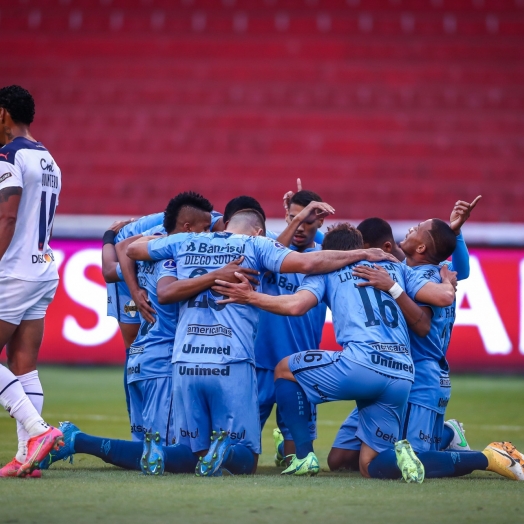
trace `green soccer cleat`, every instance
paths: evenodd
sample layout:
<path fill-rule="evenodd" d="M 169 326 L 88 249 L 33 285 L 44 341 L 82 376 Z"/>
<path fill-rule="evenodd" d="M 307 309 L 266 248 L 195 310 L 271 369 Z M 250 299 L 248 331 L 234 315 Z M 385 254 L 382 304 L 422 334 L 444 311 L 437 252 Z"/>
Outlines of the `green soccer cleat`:
<path fill-rule="evenodd" d="M 305 458 L 299 459 L 295 455 L 291 455 L 292 459 L 290 464 L 280 475 L 313 476 L 318 474 L 320 469 L 318 460 L 314 452 L 310 452 Z"/>
<path fill-rule="evenodd" d="M 64 446 L 56 450 L 52 449 L 50 453 L 40 462 L 39 469 L 48 469 L 50 465 L 60 460 L 65 460 L 69 459 L 69 463 L 73 463 L 73 455 L 75 454 L 74 443 L 77 433 L 81 432 L 79 428 L 71 422 L 66 421 L 64 422 L 60 422 L 58 429 L 63 433 Z"/>
<path fill-rule="evenodd" d="M 156 476 L 163 475 L 165 466 L 164 461 L 164 455 L 161 443 L 161 440 L 159 432 L 154 433 L 146 433 L 144 440 L 144 448 L 140 463 L 142 472 L 146 475 L 154 475 Z"/>
<path fill-rule="evenodd" d="M 452 430 L 454 435 L 452 441 L 446 449 L 447 450 L 469 451 L 471 449 L 466 439 L 465 435 L 465 431 L 462 423 L 455 419 L 451 419 L 444 422 L 444 425 Z"/>
<path fill-rule="evenodd" d="M 275 447 L 276 452 L 274 457 L 275 465 L 278 467 L 286 467 L 287 465 L 284 455 L 280 451 L 280 447 L 283 446 L 284 440 L 282 433 L 278 427 L 273 430 L 273 436 Z"/>
<path fill-rule="evenodd" d="M 424 466 L 418 458 L 407 440 L 403 440 L 395 442 L 395 451 L 397 460 L 397 464 L 402 474 L 403 479 L 408 483 L 414 482 L 419 484 L 423 482 L 425 474 Z"/>
<path fill-rule="evenodd" d="M 221 467 L 228 455 L 229 450 L 232 444 L 230 436 L 228 435 L 227 431 L 221 431 L 219 432 L 213 431 L 211 438 L 211 445 L 205 457 L 200 457 L 195 470 L 196 476 L 221 476 L 222 472 Z"/>

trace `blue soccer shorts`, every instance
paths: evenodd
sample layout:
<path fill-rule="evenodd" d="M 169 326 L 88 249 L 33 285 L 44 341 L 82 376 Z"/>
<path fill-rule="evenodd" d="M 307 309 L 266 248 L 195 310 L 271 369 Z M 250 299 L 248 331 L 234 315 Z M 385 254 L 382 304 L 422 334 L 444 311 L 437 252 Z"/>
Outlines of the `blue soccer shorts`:
<path fill-rule="evenodd" d="M 261 433 L 258 403 L 256 373 L 252 364 L 245 362 L 236 362 L 225 365 L 200 363 L 174 363 L 173 368 L 173 389 L 175 434 L 176 442 L 190 446 L 194 453 L 209 449 L 212 431 L 227 431 L 232 440 L 233 445 L 241 444 L 247 447 L 255 454 L 261 454 Z"/>
<path fill-rule="evenodd" d="M 258 398 L 260 413 L 260 424 L 262 430 L 271 412 L 273 407 L 276 403 L 274 380 L 274 371 L 270 370 L 257 368 L 256 371 L 258 387 Z M 317 414 L 316 405 L 310 403 L 311 409 L 311 417 L 309 422 L 310 440 L 316 440 L 317 436 L 317 424 L 316 426 Z M 276 416 L 277 424 L 282 433 L 284 440 L 293 440 L 291 434 L 285 424 L 277 407 Z"/>
<path fill-rule="evenodd" d="M 173 441 L 174 433 L 172 407 L 172 382 L 171 377 L 162 377 L 135 381 L 128 384 L 130 403 L 130 410 L 131 432 L 133 441 L 143 441 L 146 432 L 159 432 L 162 440 L 162 445 L 170 445 Z"/>
<path fill-rule="evenodd" d="M 408 402 L 402 425 L 402 439 L 407 439 L 416 453 L 421 453 L 427 451 L 439 451 L 442 439 L 444 428 L 444 415 L 425 407 Z"/>
<path fill-rule="evenodd" d="M 118 322 L 129 324 L 140 324 L 140 318 L 134 302 L 131 297 L 131 294 L 127 285 L 124 281 L 114 283 L 107 283 L 107 315 L 116 318 Z"/>
<path fill-rule="evenodd" d="M 350 450 L 360 450 L 361 446 L 361 440 L 357 438 L 356 433 L 358 428 L 359 416 L 358 408 L 355 408 L 345 420 L 337 433 L 333 446 L 335 448 Z"/>
<path fill-rule="evenodd" d="M 359 411 L 358 423 L 356 437 L 377 452 L 393 448 L 400 435 L 401 422 L 411 387 L 411 381 L 386 376 L 345 358 L 344 352 L 335 352 L 316 350 L 311 350 L 294 354 L 289 357 L 289 367 L 295 378 L 304 390 L 309 401 L 315 404 L 340 400 L 355 400 Z"/>

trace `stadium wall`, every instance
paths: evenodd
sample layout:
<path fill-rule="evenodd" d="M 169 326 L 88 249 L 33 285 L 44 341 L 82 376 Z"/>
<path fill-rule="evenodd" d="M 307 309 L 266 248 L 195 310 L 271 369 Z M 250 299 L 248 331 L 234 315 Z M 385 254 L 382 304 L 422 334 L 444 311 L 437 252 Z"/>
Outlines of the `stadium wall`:
<path fill-rule="evenodd" d="M 460 283 L 457 295 L 457 317 L 448 355 L 453 371 L 494 372 L 513 372 L 524 373 L 524 247 L 483 246 L 470 249 L 471 259 L 471 273 L 469 279 Z M 106 316 L 107 295 L 101 272 L 101 241 L 83 238 L 62 238 L 51 241 L 61 280 L 54 302 L 50 306 L 46 320 L 46 330 L 40 358 L 41 363 L 82 364 L 121 364 L 124 360 L 124 351 L 116 320 Z M 331 350 L 339 349 L 335 339 L 329 311 L 320 347 Z M 65 232 L 68 221 L 58 219 L 57 232 Z M 96 221 L 83 221 L 91 224 L 91 233 L 86 226 L 82 235 L 93 235 L 93 223 L 96 231 Z M 283 221 L 270 221 L 270 225 L 277 230 Z"/>

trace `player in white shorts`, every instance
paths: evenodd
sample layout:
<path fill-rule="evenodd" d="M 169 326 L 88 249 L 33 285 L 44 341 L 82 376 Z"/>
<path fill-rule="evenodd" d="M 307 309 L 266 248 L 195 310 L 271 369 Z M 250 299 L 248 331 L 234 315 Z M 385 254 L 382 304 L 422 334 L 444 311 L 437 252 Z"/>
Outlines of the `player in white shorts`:
<path fill-rule="evenodd" d="M 45 423 L 40 415 L 43 404 L 43 392 L 36 368 L 37 357 L 43 336 L 45 313 L 55 294 L 58 283 L 58 274 L 52 251 L 48 244 L 61 186 L 61 173 L 53 158 L 43 145 L 32 138 L 29 129 L 35 113 L 34 101 L 29 92 L 17 85 L 0 88 L 0 147 L 0 188 L 0 353 L 6 346 L 8 367 L 0 365 L 0 403 L 17 421 L 19 447 L 15 458 L 0 470 L 0 477 L 15 476 L 40 476 L 40 472 L 34 470 L 51 449 L 63 445 L 61 432 Z"/>

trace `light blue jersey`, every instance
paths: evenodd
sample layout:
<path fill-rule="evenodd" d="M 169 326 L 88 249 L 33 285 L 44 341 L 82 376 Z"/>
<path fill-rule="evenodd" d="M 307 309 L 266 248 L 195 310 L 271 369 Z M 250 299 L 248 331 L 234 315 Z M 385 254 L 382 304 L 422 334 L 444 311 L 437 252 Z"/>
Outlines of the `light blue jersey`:
<path fill-rule="evenodd" d="M 396 302 L 388 293 L 380 291 L 372 287 L 357 287 L 357 283 L 367 282 L 351 273 L 356 265 L 374 267 L 368 261 L 361 261 L 328 274 L 322 275 L 306 276 L 299 290 L 307 290 L 315 295 L 319 303 L 324 301 L 332 311 L 336 340 L 344 348 L 343 357 L 379 373 L 412 381 L 414 377 L 414 369 L 410 351 L 408 328 L 404 317 Z M 428 281 L 403 264 L 386 262 L 375 263 L 385 268 L 393 280 L 399 284 L 410 297 L 414 298 L 417 293 Z"/>
<path fill-rule="evenodd" d="M 412 355 L 416 371 L 416 377 L 410 393 L 409 402 L 435 411 L 441 414 L 445 412 L 451 393 L 451 385 L 449 377 L 449 368 L 446 358 L 446 354 L 455 320 L 456 302 L 447 307 L 438 307 L 420 303 L 420 306 L 430 307 L 432 311 L 431 327 L 429 333 L 426 337 L 420 337 L 410 330 L 410 339 Z M 441 267 L 437 265 L 422 265 L 411 267 L 413 271 L 428 282 L 441 283 L 440 271 Z M 453 267 L 450 263 L 449 269 L 453 271 Z"/>
<path fill-rule="evenodd" d="M 260 369 L 274 370 L 279 361 L 294 353 L 319 347 L 326 315 L 326 303 L 320 303 L 302 316 L 283 316 L 274 314 L 261 310 L 257 335 L 255 341 L 255 349 L 256 367 Z M 274 296 L 294 294 L 301 285 L 305 275 L 297 273 L 288 274 L 272 273 L 266 273 L 261 280 L 261 292 Z M 303 251 L 308 252 L 319 251 L 322 247 L 316 244 L 314 247 Z"/>
<path fill-rule="evenodd" d="M 178 303 L 161 305 L 158 300 L 157 291 L 157 282 L 165 276 L 177 277 L 176 266 L 173 259 L 156 262 L 146 262 L 142 261 L 137 263 L 137 277 L 140 287 L 146 290 L 152 307 L 156 311 L 154 324 L 150 324 L 142 318 L 138 334 L 129 351 L 128 369 L 127 374 L 129 383 L 146 379 L 165 377 L 171 377 L 172 373 L 171 364 L 173 346 L 178 318 L 179 308 Z"/>
<path fill-rule="evenodd" d="M 115 244 L 130 237 L 138 235 L 156 226 L 163 224 L 164 216 L 164 212 L 162 212 L 144 216 L 122 227 L 115 237 Z"/>
<path fill-rule="evenodd" d="M 226 364 L 234 362 L 255 362 L 254 349 L 254 339 L 258 325 L 259 310 L 253 306 L 234 304 L 216 304 L 224 297 L 211 290 L 207 290 L 196 296 L 180 303 L 180 313 L 173 355 L 173 362 Z M 265 237 L 255 237 L 223 232 L 219 233 L 182 233 L 148 242 L 148 253 L 154 261 L 169 258 L 175 260 L 179 279 L 194 278 L 220 268 L 241 256 L 245 256 L 242 266 L 258 270 L 263 274 L 267 271 L 279 272 L 284 259 L 291 251 L 279 243 Z"/>

